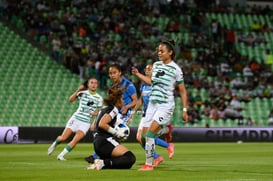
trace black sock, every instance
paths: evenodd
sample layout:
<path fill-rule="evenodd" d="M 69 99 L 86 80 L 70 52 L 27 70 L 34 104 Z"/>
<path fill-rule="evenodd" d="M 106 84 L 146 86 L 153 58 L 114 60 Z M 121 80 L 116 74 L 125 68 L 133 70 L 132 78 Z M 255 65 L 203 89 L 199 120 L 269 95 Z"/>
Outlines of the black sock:
<path fill-rule="evenodd" d="M 103 168 L 122 169 L 130 169 L 134 163 L 135 163 L 136 159 L 135 155 L 130 151 L 127 152 L 123 155 L 121 156 L 108 159 L 105 159 L 104 162 L 105 166 Z"/>

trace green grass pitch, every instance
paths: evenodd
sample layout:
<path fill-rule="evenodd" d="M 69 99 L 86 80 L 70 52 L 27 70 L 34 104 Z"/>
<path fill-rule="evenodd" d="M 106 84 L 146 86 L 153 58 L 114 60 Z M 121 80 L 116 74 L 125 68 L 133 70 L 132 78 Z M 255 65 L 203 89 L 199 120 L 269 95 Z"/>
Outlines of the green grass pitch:
<path fill-rule="evenodd" d="M 137 143 L 125 143 L 125 145 L 135 153 L 137 160 L 132 169 L 128 170 L 84 170 L 87 165 L 83 158 L 93 152 L 92 144 L 80 143 L 70 154 L 66 155 L 66 161 L 56 161 L 57 154 L 64 148 L 65 144 L 59 145 L 51 157 L 47 155 L 47 149 L 50 144 L 4 144 L 0 145 L 0 181 L 13 181 L 17 180 L 24 181 L 62 181 L 77 180 L 82 181 L 89 180 L 93 181 L 97 180 L 101 181 L 106 180 L 112 181 L 116 180 L 137 181 L 143 181 L 147 180 L 151 181 L 194 180 L 209 180 L 222 181 L 239 180 L 237 181 L 273 180 L 273 143 L 244 143 L 240 144 L 236 143 L 175 143 L 175 154 L 173 159 L 169 159 L 165 149 L 157 146 L 156 151 L 164 157 L 164 162 L 152 171 L 136 171 L 144 162 L 144 152 Z"/>

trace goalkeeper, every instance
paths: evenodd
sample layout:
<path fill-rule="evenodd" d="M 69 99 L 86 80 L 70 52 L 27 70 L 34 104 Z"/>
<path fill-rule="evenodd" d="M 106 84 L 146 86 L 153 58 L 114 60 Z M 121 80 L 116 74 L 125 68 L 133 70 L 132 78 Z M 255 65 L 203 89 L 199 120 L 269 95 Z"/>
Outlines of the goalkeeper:
<path fill-rule="evenodd" d="M 107 106 L 102 109 L 97 118 L 94 124 L 94 140 L 93 142 L 95 151 L 98 155 L 100 159 L 95 159 L 94 163 L 89 165 L 86 169 L 88 170 L 91 169 L 99 170 L 104 169 L 130 169 L 134 163 L 135 163 L 136 159 L 135 155 L 124 146 L 119 143 L 118 139 L 124 137 L 123 133 L 117 131 L 114 127 L 117 120 L 118 111 L 123 105 L 123 93 L 122 89 L 119 89 L 113 86 L 108 93 L 108 98 L 104 99 L 104 104 Z"/>

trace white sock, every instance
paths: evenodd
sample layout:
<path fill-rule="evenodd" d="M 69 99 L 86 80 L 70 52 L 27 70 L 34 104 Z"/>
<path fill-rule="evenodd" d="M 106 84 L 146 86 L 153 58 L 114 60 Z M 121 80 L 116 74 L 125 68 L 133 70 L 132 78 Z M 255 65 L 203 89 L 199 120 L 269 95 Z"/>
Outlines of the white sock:
<path fill-rule="evenodd" d="M 145 147 L 146 155 L 146 165 L 151 165 L 151 166 L 153 165 L 153 161 L 154 157 L 153 157 L 155 149 L 155 142 L 154 138 L 146 137 L 146 143 Z"/>
<path fill-rule="evenodd" d="M 65 155 L 69 152 L 65 147 L 63 150 L 59 155 L 59 156 L 64 157 L 64 155 Z"/>
<path fill-rule="evenodd" d="M 54 141 L 51 145 L 50 147 L 56 147 L 56 141 Z"/>

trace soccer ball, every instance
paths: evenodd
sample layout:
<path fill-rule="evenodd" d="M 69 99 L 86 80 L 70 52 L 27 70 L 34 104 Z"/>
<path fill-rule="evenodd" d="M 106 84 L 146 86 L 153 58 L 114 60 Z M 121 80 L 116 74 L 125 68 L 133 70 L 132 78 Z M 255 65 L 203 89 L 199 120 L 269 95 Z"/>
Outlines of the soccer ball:
<path fill-rule="evenodd" d="M 123 123 L 120 123 L 116 125 L 115 128 L 118 132 L 123 134 L 124 136 L 120 138 L 116 138 L 120 141 L 124 141 L 127 140 L 128 136 L 129 138 L 130 133 L 130 129 L 127 125 Z"/>

